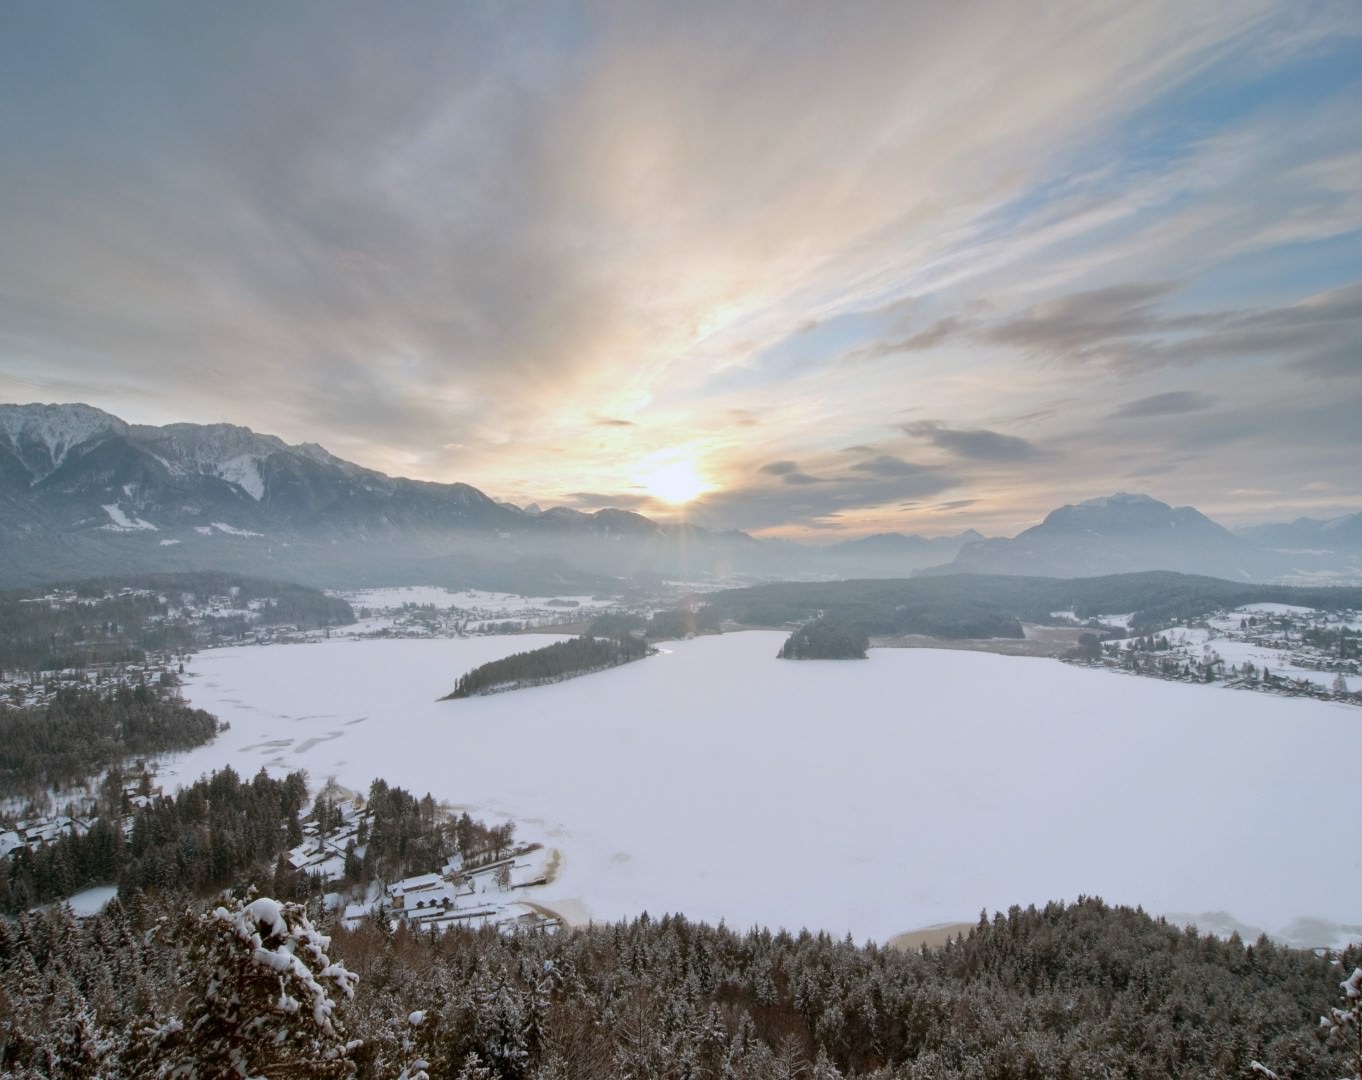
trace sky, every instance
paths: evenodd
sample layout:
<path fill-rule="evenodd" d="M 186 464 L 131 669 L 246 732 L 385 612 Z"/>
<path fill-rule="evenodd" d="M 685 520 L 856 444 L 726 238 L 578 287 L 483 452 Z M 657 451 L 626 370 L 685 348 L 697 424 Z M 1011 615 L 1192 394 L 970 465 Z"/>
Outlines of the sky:
<path fill-rule="evenodd" d="M 228 422 L 305 443 L 393 475 L 471 483 L 499 499 L 591 510 L 606 506 L 814 542 L 882 531 L 1011 535 L 1059 505 L 1124 489 L 1196 507 L 1228 525 L 1362 511 L 1362 4 L 1248 0 L 644 3 L 73 3 L 0 4 L 0 401 L 87 402 L 135 423 Z"/>

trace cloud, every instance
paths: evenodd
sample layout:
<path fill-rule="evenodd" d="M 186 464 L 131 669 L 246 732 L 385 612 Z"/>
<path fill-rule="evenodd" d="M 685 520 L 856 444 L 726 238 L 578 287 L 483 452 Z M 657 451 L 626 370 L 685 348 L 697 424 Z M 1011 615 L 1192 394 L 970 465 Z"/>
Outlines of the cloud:
<path fill-rule="evenodd" d="M 900 458 L 887 454 L 851 465 L 851 469 L 881 477 L 899 477 L 920 475 L 930 471 L 928 468 L 908 462 Z"/>
<path fill-rule="evenodd" d="M 981 500 L 974 498 L 967 498 L 948 501 L 937 504 L 931 508 L 933 512 L 948 512 L 966 508 L 978 504 Z"/>
<path fill-rule="evenodd" d="M 1034 460 L 1092 414 L 1174 392 L 1158 370 L 1197 362 L 1223 364 L 1222 404 L 1304 383 L 1320 399 L 1357 371 L 1358 298 L 1339 288 L 1300 301 L 1297 280 L 1342 282 L 1344 259 L 1315 260 L 1308 244 L 1358 227 L 1355 88 L 1314 90 L 1276 109 L 1257 83 L 1333 39 L 1347 8 L 1301 15 L 1269 0 L 1065 6 L 1049 21 L 1002 0 L 970 5 L 711 5 L 571 5 L 530 21 L 505 6 L 430 5 L 383 13 L 357 4 L 269 7 L 246 18 L 228 5 L 192 19 L 170 7 L 90 11 L 77 21 L 38 5 L 7 22 L 0 57 L 11 92 L 0 97 L 0 379 L 156 420 L 231 420 L 296 441 L 314 441 L 369 466 L 523 493 L 523 501 L 628 490 L 635 462 L 670 446 L 700 447 L 721 474 L 737 469 L 759 424 L 763 459 L 805 464 L 777 474 L 751 468 L 739 495 L 714 499 L 736 522 L 853 513 L 900 497 L 932 499 L 979 464 Z M 928 427 L 908 433 L 951 456 L 949 469 L 925 472 L 873 422 L 889 401 L 929 416 L 978 417 L 985 430 Z M 1232 87 L 1254 115 L 1226 119 L 1189 106 L 1205 84 Z M 1056 409 L 1044 362 L 1063 363 L 1081 404 Z M 1253 303 L 1199 302 L 1196 297 L 1233 296 L 1244 279 L 1254 282 Z M 912 354 L 912 364 L 841 364 L 861 355 Z M 1100 384 L 1113 373 L 1149 380 L 1116 393 Z M 1279 470 L 1304 468 L 1294 448 L 1281 445 Z M 781 362 L 776 376 L 752 359 L 770 352 Z"/>
<path fill-rule="evenodd" d="M 962 430 L 948 428 L 936 421 L 917 421 L 902 425 L 902 431 L 913 437 L 926 439 L 934 445 L 959 457 L 980 461 L 1002 462 L 1026 460 L 1037 455 L 1037 448 L 1025 439 L 988 430 Z"/>
<path fill-rule="evenodd" d="M 758 471 L 764 474 L 779 477 L 782 483 L 790 485 L 807 485 L 821 483 L 820 478 L 808 474 L 800 470 L 798 464 L 793 461 L 786 460 L 773 462 L 762 466 Z"/>
<path fill-rule="evenodd" d="M 929 350 L 963 334 L 970 327 L 969 323 L 954 315 L 939 320 L 923 330 L 898 340 L 878 342 L 853 350 L 850 358 L 859 360 L 879 358 L 897 353 Z"/>
<path fill-rule="evenodd" d="M 1121 474 L 1123 479 L 1135 479 L 1166 475 L 1177 470 L 1178 466 L 1170 462 L 1165 462 L 1144 466 Z"/>
<path fill-rule="evenodd" d="M 649 507 L 654 501 L 647 495 L 634 493 L 618 493 L 572 492 L 562 498 L 562 503 L 573 508 L 593 510 L 612 508 L 633 510 Z"/>
<path fill-rule="evenodd" d="M 786 472 L 765 481 L 734 486 L 702 496 L 692 506 L 693 519 L 721 522 L 730 527 L 759 530 L 782 526 L 795 520 L 806 525 L 838 515 L 848 518 L 874 508 L 895 508 L 901 503 L 930 497 L 958 486 L 961 478 L 945 469 L 916 465 L 886 456 L 863 464 L 870 468 L 852 469 L 842 474 L 808 478 L 813 483 L 791 477 L 805 477 L 803 472 Z"/>
<path fill-rule="evenodd" d="M 1339 348 L 1322 351 L 1296 359 L 1290 364 L 1293 369 L 1312 377 L 1326 379 L 1362 376 L 1362 349 L 1357 342 Z"/>
<path fill-rule="evenodd" d="M 1265 356 L 1293 357 L 1295 365 L 1310 374 L 1327 375 L 1345 373 L 1343 359 L 1362 350 L 1362 285 L 1351 285 L 1305 298 L 1297 303 L 1258 310 L 1227 309 L 1163 314 L 1156 305 L 1175 290 L 1172 282 L 1129 284 L 1055 298 L 995 323 L 980 332 L 977 339 L 989 344 L 1018 348 L 1040 357 L 1076 363 L 1097 363 L 1129 374 L 1160 367 Z"/>
<path fill-rule="evenodd" d="M 1108 415 L 1112 418 L 1123 419 L 1182 414 L 1208 409 L 1217 401 L 1213 396 L 1193 391 L 1172 391 L 1145 397 L 1128 402 Z"/>

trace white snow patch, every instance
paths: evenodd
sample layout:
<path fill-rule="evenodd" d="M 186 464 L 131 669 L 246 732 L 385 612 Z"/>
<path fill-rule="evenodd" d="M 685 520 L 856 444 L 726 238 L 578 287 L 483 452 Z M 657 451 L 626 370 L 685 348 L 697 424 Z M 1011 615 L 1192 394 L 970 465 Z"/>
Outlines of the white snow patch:
<path fill-rule="evenodd" d="M 1317 609 L 1302 606 L 1271 602 L 1250 603 L 1235 610 L 1242 612 L 1261 614 L 1286 615 L 1309 615 L 1317 613 Z"/>
<path fill-rule="evenodd" d="M 246 537 L 260 537 L 264 535 L 262 533 L 239 528 L 222 522 L 212 522 L 211 528 L 225 534 Z M 200 528 L 196 531 L 209 531 Z"/>
<path fill-rule="evenodd" d="M 300 767 L 362 792 L 375 777 L 466 806 L 477 816 L 515 818 L 522 839 L 539 839 L 563 852 L 563 869 L 540 902 L 573 904 L 598 921 L 671 911 L 712 922 L 819 929 L 883 940 L 908 928 L 975 919 L 978 911 L 1089 894 L 1159 912 L 1220 912 L 1267 929 L 1355 924 L 1362 863 L 1339 852 L 1336 828 L 1356 815 L 1350 786 L 1320 781 L 1321 747 L 1333 761 L 1362 760 L 1362 727 L 1350 705 L 1135 678 L 1043 660 L 958 651 L 873 649 L 869 661 L 816 664 L 774 660 L 784 635 L 756 631 L 671 643 L 666 654 L 553 686 L 455 702 L 436 702 L 460 674 L 481 662 L 548 643 L 549 636 L 353 641 L 201 652 L 184 689 L 188 699 L 232 724 L 214 743 L 167 763 L 166 783 L 186 783 L 225 763 L 246 774 L 264 765 L 276 776 Z"/>
<path fill-rule="evenodd" d="M 177 539 L 161 539 L 159 545 L 163 547 L 176 545 L 181 543 L 181 540 Z"/>
<path fill-rule="evenodd" d="M 100 912 L 117 894 L 117 886 L 111 885 L 104 885 L 89 888 L 75 894 L 63 901 L 72 909 L 74 914 L 80 917 L 91 916 Z"/>
<path fill-rule="evenodd" d="M 264 482 L 259 469 L 259 460 L 255 455 L 241 454 L 218 463 L 216 470 L 218 476 L 222 479 L 238 486 L 258 502 L 264 497 Z"/>
<path fill-rule="evenodd" d="M 139 518 L 129 516 L 116 504 L 106 504 L 102 507 L 111 520 L 111 524 L 100 527 L 110 531 L 159 531 L 158 527 Z"/>

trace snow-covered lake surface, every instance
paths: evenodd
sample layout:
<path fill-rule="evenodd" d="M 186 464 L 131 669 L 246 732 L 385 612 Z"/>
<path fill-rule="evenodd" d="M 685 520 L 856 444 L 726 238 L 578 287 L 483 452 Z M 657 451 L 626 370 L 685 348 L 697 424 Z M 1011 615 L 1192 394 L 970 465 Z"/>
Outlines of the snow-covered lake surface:
<path fill-rule="evenodd" d="M 521 838 L 542 840 L 563 854 L 562 873 L 541 897 L 570 915 L 605 920 L 671 911 L 735 926 L 805 927 L 882 941 L 911 928 L 976 918 L 979 912 L 1090 894 L 1195 921 L 1204 929 L 1266 930 L 1285 941 L 1314 945 L 1361 939 L 1362 847 L 1355 842 L 1355 762 L 1362 759 L 1362 727 L 1356 707 L 1125 676 L 1039 659 L 928 649 L 875 649 L 865 662 L 784 662 L 773 659 L 784 635 L 752 631 L 670 644 L 657 657 L 566 683 L 470 700 L 436 702 L 463 672 L 481 662 L 552 641 L 544 636 L 356 641 L 215 650 L 193 656 L 185 693 L 232 725 L 216 742 L 172 761 L 164 779 L 183 783 L 226 763 L 246 774 L 306 767 L 315 786 L 330 776 L 362 792 L 375 776 L 489 816 L 513 816 Z"/>

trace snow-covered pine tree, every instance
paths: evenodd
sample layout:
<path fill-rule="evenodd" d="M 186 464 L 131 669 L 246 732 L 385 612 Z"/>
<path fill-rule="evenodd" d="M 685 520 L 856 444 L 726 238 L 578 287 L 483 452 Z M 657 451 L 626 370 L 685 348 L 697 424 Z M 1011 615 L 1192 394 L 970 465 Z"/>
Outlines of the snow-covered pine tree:
<path fill-rule="evenodd" d="M 331 992 L 352 999 L 357 976 L 328 958 L 329 938 L 317 932 L 300 905 L 261 897 L 246 902 L 239 900 L 205 913 L 189 914 L 180 932 L 188 948 L 193 982 L 185 1013 L 141 1033 L 140 1050 L 148 1065 L 148 1075 L 188 1080 L 204 1077 L 246 1078 L 269 1077 L 347 1077 L 355 1075 L 350 1055 L 360 1044 L 348 1042 Z"/>
<path fill-rule="evenodd" d="M 1354 968 L 1352 974 L 1340 983 L 1346 1005 L 1342 1008 L 1333 1007 L 1327 1015 L 1320 1017 L 1320 1026 L 1326 1029 L 1331 1039 L 1350 1039 L 1353 1043 L 1353 1080 L 1362 1080 L 1362 968 Z"/>

